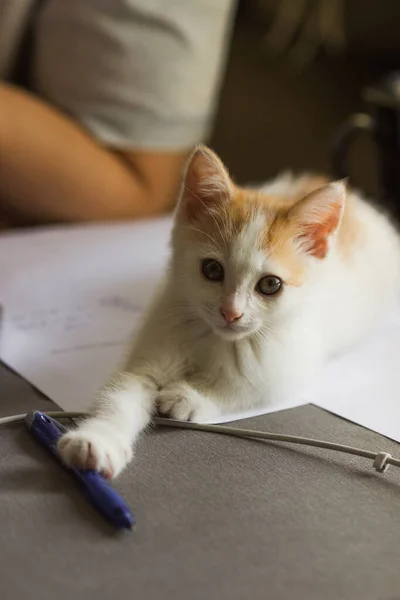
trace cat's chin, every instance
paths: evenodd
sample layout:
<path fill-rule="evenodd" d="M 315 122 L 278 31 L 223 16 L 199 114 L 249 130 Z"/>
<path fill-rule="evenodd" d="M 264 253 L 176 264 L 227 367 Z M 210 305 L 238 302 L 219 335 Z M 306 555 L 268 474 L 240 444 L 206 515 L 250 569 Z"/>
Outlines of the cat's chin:
<path fill-rule="evenodd" d="M 213 327 L 214 333 L 219 337 L 227 341 L 236 341 L 242 339 L 249 336 L 254 332 L 253 328 L 248 327 L 244 328 L 243 327 L 239 328 L 232 328 L 224 326 Z"/>

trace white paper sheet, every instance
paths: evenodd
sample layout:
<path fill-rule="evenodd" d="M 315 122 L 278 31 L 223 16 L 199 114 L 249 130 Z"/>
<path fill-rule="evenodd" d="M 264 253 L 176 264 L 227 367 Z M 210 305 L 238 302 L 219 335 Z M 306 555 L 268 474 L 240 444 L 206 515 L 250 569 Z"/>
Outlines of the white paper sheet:
<path fill-rule="evenodd" d="M 347 354 L 330 362 L 321 374 L 319 379 L 307 395 L 309 401 L 329 411 L 400 442 L 400 310 L 389 316 L 378 332 L 359 347 Z"/>
<path fill-rule="evenodd" d="M 61 228 L 17 235 L 7 235 L 0 238 L 0 301 L 3 306 L 3 318 L 0 341 L 0 355 L 3 361 L 19 372 L 64 409 L 75 410 L 85 409 L 95 391 L 121 361 L 127 343 L 165 265 L 171 220 L 162 220 L 125 225 Z"/>
<path fill-rule="evenodd" d="M 32 383 L 65 410 L 84 410 L 90 402 L 95 392 L 122 360 L 126 346 L 166 264 L 171 223 L 170 218 L 124 225 L 59 228 L 0 237 L 0 301 L 4 308 L 0 341 L 0 358 Z M 240 418 L 302 405 L 304 401 L 295 399 L 267 410 L 257 409 L 240 414 Z M 218 422 L 236 420 L 239 416 L 233 413 Z"/>
<path fill-rule="evenodd" d="M 166 264 L 171 223 L 168 218 L 153 221 L 109 226 L 92 226 L 70 227 L 0 236 L 0 302 L 3 306 L 3 318 L 0 341 L 0 358 L 66 410 L 81 410 L 86 408 L 96 390 L 122 359 L 125 347 L 140 317 Z M 353 352 L 330 363 L 307 395 L 271 409 L 255 409 L 245 413 L 225 415 L 224 422 L 302 405 L 311 402 L 334 413 L 379 432 L 400 442 L 400 309 L 377 335 Z"/>

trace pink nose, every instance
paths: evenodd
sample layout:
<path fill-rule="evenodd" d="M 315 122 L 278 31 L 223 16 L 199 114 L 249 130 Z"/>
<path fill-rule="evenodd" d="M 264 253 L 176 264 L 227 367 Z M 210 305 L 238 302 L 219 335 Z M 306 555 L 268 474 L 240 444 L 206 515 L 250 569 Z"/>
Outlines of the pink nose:
<path fill-rule="evenodd" d="M 221 307 L 220 312 L 227 324 L 231 324 L 239 320 L 243 315 L 243 313 L 240 313 L 236 311 L 224 308 Z"/>

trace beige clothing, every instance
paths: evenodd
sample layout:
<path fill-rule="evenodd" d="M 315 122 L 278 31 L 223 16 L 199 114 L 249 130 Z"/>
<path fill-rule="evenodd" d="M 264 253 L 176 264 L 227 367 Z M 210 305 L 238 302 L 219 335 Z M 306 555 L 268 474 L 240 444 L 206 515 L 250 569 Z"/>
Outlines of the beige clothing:
<path fill-rule="evenodd" d="M 27 26 L 31 22 L 34 36 L 29 58 L 32 89 L 40 96 L 72 115 L 104 144 L 119 148 L 184 149 L 206 138 L 211 127 L 224 65 L 227 45 L 234 13 L 235 0 L 42 0 L 38 9 L 34 0 L 0 0 L 0 79 L 9 77 Z"/>

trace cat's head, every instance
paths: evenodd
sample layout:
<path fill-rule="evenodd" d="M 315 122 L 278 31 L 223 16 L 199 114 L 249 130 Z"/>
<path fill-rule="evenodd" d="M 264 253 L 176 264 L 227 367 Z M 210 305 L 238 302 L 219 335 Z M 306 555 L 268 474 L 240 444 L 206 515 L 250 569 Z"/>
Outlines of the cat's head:
<path fill-rule="evenodd" d="M 345 186 L 341 183 L 330 183 L 303 197 L 268 195 L 259 190 L 245 190 L 235 186 L 220 159 L 208 148 L 201 146 L 195 150 L 188 163 L 178 207 L 172 241 L 173 250 L 172 275 L 186 310 L 196 318 L 200 317 L 216 334 L 230 341 L 273 328 L 278 319 L 286 319 L 297 312 L 302 302 L 306 302 L 312 290 L 313 284 L 332 247 L 342 216 L 345 198 Z"/>

